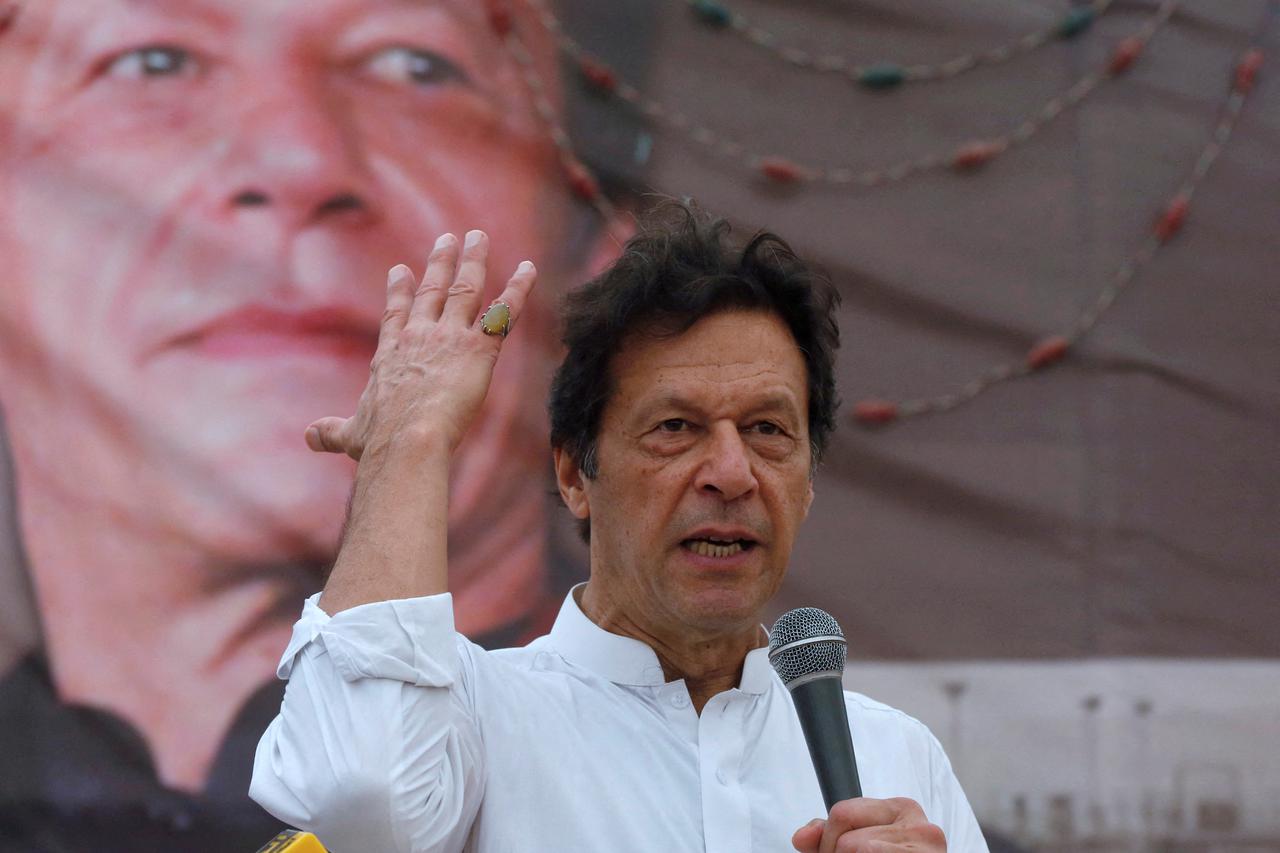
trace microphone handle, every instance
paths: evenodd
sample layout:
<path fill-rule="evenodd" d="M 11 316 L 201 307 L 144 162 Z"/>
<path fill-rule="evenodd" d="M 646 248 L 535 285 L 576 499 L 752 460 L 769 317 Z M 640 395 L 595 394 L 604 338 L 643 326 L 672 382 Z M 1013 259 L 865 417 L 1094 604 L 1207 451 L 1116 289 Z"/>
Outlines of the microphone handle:
<path fill-rule="evenodd" d="M 862 796 L 850 732 L 842 684 L 838 675 L 818 678 L 796 686 L 791 693 L 828 812 L 836 802 Z"/>

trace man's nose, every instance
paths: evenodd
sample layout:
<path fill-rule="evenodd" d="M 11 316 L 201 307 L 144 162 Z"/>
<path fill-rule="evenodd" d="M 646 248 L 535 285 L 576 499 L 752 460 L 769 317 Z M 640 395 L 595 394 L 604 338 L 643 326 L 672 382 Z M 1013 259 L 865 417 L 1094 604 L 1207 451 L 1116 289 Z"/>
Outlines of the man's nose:
<path fill-rule="evenodd" d="M 367 219 L 375 215 L 365 164 L 353 116 L 321 88 L 295 81 L 291 86 L 275 85 L 249 98 L 234 127 L 228 128 L 228 148 L 222 167 L 224 176 L 216 201 L 226 215 L 237 218 L 256 212 L 268 212 L 284 226 L 296 229 L 328 220 Z"/>
<path fill-rule="evenodd" d="M 718 496 L 727 503 L 753 493 L 758 485 L 751 463 L 750 451 L 736 426 L 729 424 L 716 424 L 710 429 L 707 437 L 706 454 L 699 467 L 695 484 L 699 492 Z"/>

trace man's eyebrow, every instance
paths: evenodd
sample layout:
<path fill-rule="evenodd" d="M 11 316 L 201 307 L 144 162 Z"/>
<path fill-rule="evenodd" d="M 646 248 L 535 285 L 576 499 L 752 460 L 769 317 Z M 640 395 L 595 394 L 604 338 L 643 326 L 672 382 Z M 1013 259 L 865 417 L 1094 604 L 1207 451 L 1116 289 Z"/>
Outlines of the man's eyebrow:
<path fill-rule="evenodd" d="M 757 414 L 763 412 L 783 412 L 787 414 L 804 415 L 803 408 L 799 402 L 793 395 L 781 393 L 774 393 L 763 397 L 748 409 L 749 414 Z"/>
<path fill-rule="evenodd" d="M 667 393 L 651 399 L 637 408 L 637 413 L 646 416 L 652 412 L 663 409 L 688 410 L 694 408 L 692 402 L 678 394 Z"/>

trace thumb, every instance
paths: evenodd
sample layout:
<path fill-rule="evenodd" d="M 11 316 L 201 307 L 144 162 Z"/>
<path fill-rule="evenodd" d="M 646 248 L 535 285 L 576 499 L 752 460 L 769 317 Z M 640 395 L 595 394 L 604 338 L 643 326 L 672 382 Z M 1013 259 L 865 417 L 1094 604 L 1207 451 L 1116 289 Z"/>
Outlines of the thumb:
<path fill-rule="evenodd" d="M 804 826 L 797 830 L 792 839 L 792 845 L 801 853 L 817 853 L 822 837 L 826 821 L 819 819 L 814 819 Z"/>
<path fill-rule="evenodd" d="M 306 445 L 312 450 L 318 452 L 345 453 L 351 452 L 346 445 L 345 436 L 346 427 L 349 419 L 337 417 L 328 417 L 317 420 L 307 427 L 305 434 Z"/>

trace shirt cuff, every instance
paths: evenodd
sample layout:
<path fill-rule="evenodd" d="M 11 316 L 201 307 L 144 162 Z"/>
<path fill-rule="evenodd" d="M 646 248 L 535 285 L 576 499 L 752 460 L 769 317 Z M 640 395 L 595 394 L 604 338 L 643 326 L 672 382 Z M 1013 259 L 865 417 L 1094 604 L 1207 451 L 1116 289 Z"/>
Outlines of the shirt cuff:
<path fill-rule="evenodd" d="M 295 623 L 291 638 L 277 668 L 277 677 L 288 680 L 299 653 L 316 641 L 328 652 L 336 671 L 348 682 L 363 678 L 385 678 L 422 686 L 449 687 L 456 681 L 459 664 L 451 594 L 445 593 L 408 599 L 400 599 L 363 604 L 330 616 L 317 605 L 321 594 L 317 593 L 306 600 L 301 618 Z"/>

